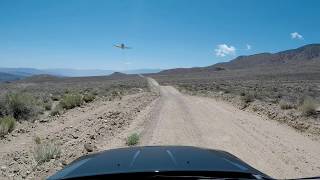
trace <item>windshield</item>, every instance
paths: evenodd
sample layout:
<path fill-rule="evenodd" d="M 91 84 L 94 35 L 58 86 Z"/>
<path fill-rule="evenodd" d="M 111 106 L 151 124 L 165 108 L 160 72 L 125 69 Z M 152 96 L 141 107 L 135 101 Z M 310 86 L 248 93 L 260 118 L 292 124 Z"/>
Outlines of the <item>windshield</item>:
<path fill-rule="evenodd" d="M 45 179 L 67 168 L 68 172 L 59 177 L 68 177 L 77 172 L 87 174 L 90 169 L 96 171 L 107 162 L 113 163 L 99 173 L 104 174 L 168 170 L 172 171 L 185 170 L 186 175 L 200 168 L 200 178 L 204 168 L 209 174 L 227 172 L 238 174 L 251 174 L 279 179 L 320 176 L 320 29 L 319 18 L 320 2 L 316 0 L 303 1 L 299 0 L 241 0 L 237 1 L 227 0 L 122 0 L 71 0 L 65 1 L 33 0 L 0 0 L 0 179 Z M 224 153 L 211 153 L 202 150 L 197 156 L 186 148 L 178 152 L 166 148 L 173 146 L 202 148 L 232 154 L 225 159 Z M 119 148 L 145 147 L 142 149 L 110 157 L 108 152 L 122 152 Z M 78 165 L 69 165 L 86 155 L 95 155 Z M 163 152 L 156 149 L 144 151 L 147 146 L 164 147 Z M 106 155 L 94 156 L 105 151 Z M 148 165 L 144 159 L 152 160 Z M 121 171 L 111 170 L 122 167 Z"/>

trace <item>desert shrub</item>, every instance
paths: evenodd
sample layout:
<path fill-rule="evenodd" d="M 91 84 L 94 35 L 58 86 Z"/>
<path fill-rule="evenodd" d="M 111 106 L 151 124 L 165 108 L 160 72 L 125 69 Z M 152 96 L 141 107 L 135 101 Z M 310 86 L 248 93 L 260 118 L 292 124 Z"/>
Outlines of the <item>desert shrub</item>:
<path fill-rule="evenodd" d="M 61 152 L 60 147 L 56 145 L 51 142 L 50 143 L 38 144 L 35 149 L 34 152 L 34 157 L 36 161 L 38 164 L 42 164 L 42 163 L 50 161 L 52 159 L 59 158 L 61 154 Z"/>
<path fill-rule="evenodd" d="M 121 100 L 122 98 L 122 93 L 119 91 L 113 90 L 115 91 L 111 91 L 109 99 L 110 101 L 113 100 L 117 99 Z"/>
<path fill-rule="evenodd" d="M 68 94 L 64 95 L 64 96 L 60 102 L 61 107 L 67 109 L 71 109 L 75 107 L 79 106 L 83 103 L 83 99 L 81 95 L 76 93 L 74 94 Z"/>
<path fill-rule="evenodd" d="M 317 106 L 318 104 L 310 97 L 306 97 L 303 101 L 301 105 L 299 106 L 299 110 L 301 111 L 303 115 L 307 116 L 312 115 L 316 113 Z"/>
<path fill-rule="evenodd" d="M 95 95 L 94 95 L 90 93 L 89 94 L 85 94 L 83 97 L 84 102 L 89 103 L 87 102 L 91 102 L 95 99 Z"/>
<path fill-rule="evenodd" d="M 246 93 L 242 96 L 241 97 L 241 101 L 245 102 L 243 103 L 248 103 L 254 101 L 255 97 L 252 93 Z"/>
<path fill-rule="evenodd" d="M 27 94 L 21 93 L 10 93 L 12 94 L 8 94 L 6 100 L 7 105 L 9 114 L 13 116 L 16 119 L 24 119 L 26 120 L 31 118 L 35 116 L 39 113 L 39 108 L 37 104 L 36 99 L 32 96 Z"/>
<path fill-rule="evenodd" d="M 0 117 L 2 117 L 6 115 L 7 113 L 7 108 L 6 101 L 4 96 L 0 96 Z"/>
<path fill-rule="evenodd" d="M 138 144 L 139 142 L 140 137 L 139 136 L 137 133 L 134 133 L 132 134 L 127 138 L 126 143 L 128 146 L 132 146 Z"/>
<path fill-rule="evenodd" d="M 51 110 L 52 106 L 52 102 L 45 102 L 47 103 L 43 103 L 45 104 L 43 105 L 46 111 L 47 109 L 47 111 Z"/>
<path fill-rule="evenodd" d="M 39 136 L 35 136 L 34 139 L 35 143 L 37 144 L 41 144 L 41 138 Z"/>
<path fill-rule="evenodd" d="M 56 94 L 55 94 L 51 96 L 51 99 L 54 101 L 59 101 L 61 97 L 60 95 Z"/>
<path fill-rule="evenodd" d="M 96 89 L 92 91 L 92 93 L 95 97 L 96 96 L 99 94 L 99 90 Z"/>
<path fill-rule="evenodd" d="M 294 105 L 290 102 L 283 99 L 281 101 L 280 99 L 279 105 L 281 109 L 290 109 L 294 107 Z"/>
<path fill-rule="evenodd" d="M 50 113 L 51 116 L 55 116 L 60 115 L 62 114 L 63 108 L 62 109 L 61 105 L 58 105 L 52 109 Z"/>
<path fill-rule="evenodd" d="M 13 117 L 6 116 L 1 118 L 0 119 L 0 136 L 3 136 L 13 131 L 15 127 L 16 121 Z"/>
<path fill-rule="evenodd" d="M 38 144 L 35 149 L 34 152 L 34 157 L 36 161 L 38 164 L 42 164 L 42 163 L 50 161 L 52 159 L 59 158 L 61 154 L 61 151 L 59 147 L 52 143 L 46 143 L 42 144 Z"/>

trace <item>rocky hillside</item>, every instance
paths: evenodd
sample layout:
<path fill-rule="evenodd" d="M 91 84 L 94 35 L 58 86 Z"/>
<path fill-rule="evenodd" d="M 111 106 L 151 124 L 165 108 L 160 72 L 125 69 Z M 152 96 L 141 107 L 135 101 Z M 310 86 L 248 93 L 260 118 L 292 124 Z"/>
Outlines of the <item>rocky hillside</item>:
<path fill-rule="evenodd" d="M 12 81 L 21 79 L 23 77 L 21 76 L 7 73 L 4 73 L 0 72 L 0 82 Z"/>
<path fill-rule="evenodd" d="M 167 70 L 160 72 L 160 74 L 193 73 L 203 72 L 220 71 L 228 70 L 251 69 L 257 69 L 261 70 L 261 69 L 265 68 L 269 69 L 275 67 L 281 67 L 282 71 L 287 69 L 282 67 L 295 67 L 299 66 L 299 68 L 310 68 L 310 67 L 314 68 L 314 66 L 320 67 L 320 44 L 311 44 L 295 49 L 288 50 L 272 54 L 273 53 L 263 53 L 246 56 L 240 56 L 228 62 L 219 63 L 206 67 L 184 68 L 180 68 Z"/>

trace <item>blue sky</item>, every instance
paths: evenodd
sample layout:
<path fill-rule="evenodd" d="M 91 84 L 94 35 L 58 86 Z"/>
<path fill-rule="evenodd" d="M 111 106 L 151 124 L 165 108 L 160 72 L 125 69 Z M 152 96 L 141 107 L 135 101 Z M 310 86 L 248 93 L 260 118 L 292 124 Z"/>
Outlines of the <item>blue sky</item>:
<path fill-rule="evenodd" d="M 245 55 L 263 52 L 275 52 L 301 46 L 307 44 L 320 42 L 320 1 L 314 0 L 271 0 L 265 1 L 249 0 L 162 0 L 34 0 L 0 0 L 0 67 L 65 68 L 92 69 L 107 69 L 118 70 L 148 68 L 163 68 L 204 66 L 232 59 L 240 55 Z M 134 48 L 123 51 L 113 47 L 113 44 L 124 43 Z"/>

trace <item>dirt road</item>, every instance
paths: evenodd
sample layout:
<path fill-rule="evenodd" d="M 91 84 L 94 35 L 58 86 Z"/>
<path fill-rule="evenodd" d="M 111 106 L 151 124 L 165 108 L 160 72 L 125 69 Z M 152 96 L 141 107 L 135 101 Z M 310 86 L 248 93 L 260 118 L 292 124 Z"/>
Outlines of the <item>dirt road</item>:
<path fill-rule="evenodd" d="M 148 118 L 144 124 L 144 127 L 141 145 L 190 145 L 218 149 L 228 151 L 258 169 L 275 178 L 291 178 L 311 176 L 315 176 L 320 174 L 320 145 L 319 141 L 313 140 L 309 137 L 300 133 L 289 127 L 275 121 L 267 120 L 255 115 L 240 110 L 224 102 L 217 101 L 213 99 L 183 95 L 174 88 L 170 86 L 159 86 L 161 97 L 155 104 L 150 111 Z"/>

